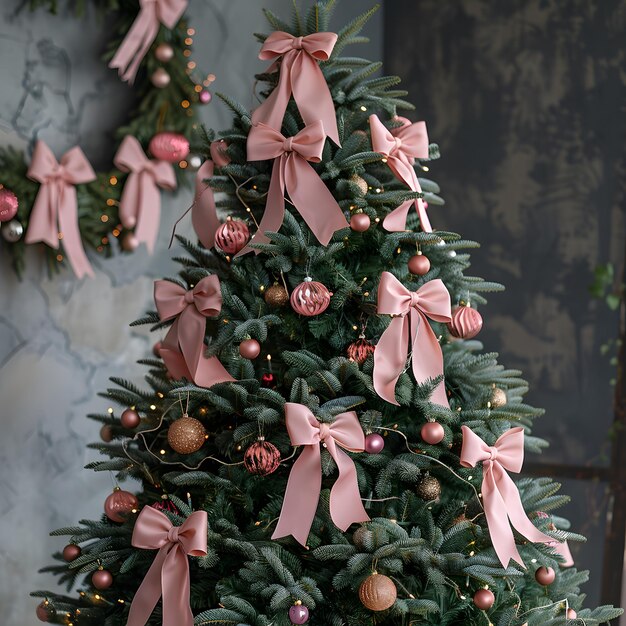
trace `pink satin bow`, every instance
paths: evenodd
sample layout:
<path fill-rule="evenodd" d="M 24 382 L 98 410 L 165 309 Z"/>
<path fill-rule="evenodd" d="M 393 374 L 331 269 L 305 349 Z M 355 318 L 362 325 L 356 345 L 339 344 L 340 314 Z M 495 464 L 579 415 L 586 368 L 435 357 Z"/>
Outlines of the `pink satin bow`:
<path fill-rule="evenodd" d="M 217 214 L 213 190 L 205 180 L 212 178 L 214 173 L 214 162 L 207 159 L 197 171 L 195 179 L 195 190 L 194 201 L 192 207 L 192 224 L 198 238 L 205 248 L 209 249 L 214 246 L 215 234 L 220 224 Z"/>
<path fill-rule="evenodd" d="M 415 292 L 410 292 L 395 276 L 388 272 L 383 272 L 379 284 L 377 313 L 394 316 L 391 322 L 381 337 L 374 352 L 374 363 L 373 380 L 376 393 L 388 402 L 398 405 L 395 396 L 396 383 L 406 364 L 409 340 L 412 347 L 412 369 L 417 382 L 422 383 L 443 374 L 443 357 L 440 345 L 427 319 L 427 317 L 439 322 L 449 322 L 451 318 L 451 308 L 450 295 L 441 279 L 432 280 L 426 283 Z M 445 406 L 449 406 L 443 381 L 435 389 L 432 395 L 432 402 Z"/>
<path fill-rule="evenodd" d="M 160 319 L 164 321 L 176 317 L 160 347 L 160 353 L 171 375 L 177 379 L 184 377 L 202 387 L 208 387 L 221 382 L 230 382 L 234 380 L 226 370 L 217 357 L 213 356 L 208 358 L 204 357 L 205 343 L 206 317 L 217 316 L 221 310 L 222 300 L 219 279 L 215 274 L 204 278 L 192 289 L 188 291 L 171 281 L 161 280 L 155 282 L 154 293 L 155 301 Z"/>
<path fill-rule="evenodd" d="M 511 558 L 525 567 L 517 549 L 511 525 L 521 534 L 529 540 L 537 543 L 554 542 L 554 538 L 548 536 L 537 529 L 525 513 L 517 487 L 506 470 L 518 473 L 522 470 L 524 454 L 524 429 L 520 427 L 512 428 L 499 437 L 494 446 L 489 446 L 467 426 L 462 425 L 463 441 L 460 462 L 463 467 L 475 467 L 479 462 L 483 462 L 483 480 L 481 489 L 485 514 L 493 546 L 503 567 L 507 568 Z"/>
<path fill-rule="evenodd" d="M 187 0 L 139 0 L 140 11 L 129 31 L 109 64 L 109 68 L 118 69 L 119 74 L 123 81 L 133 83 L 140 64 L 157 35 L 161 24 L 172 30 L 187 8 Z"/>
<path fill-rule="evenodd" d="M 122 225 L 128 229 L 134 228 L 137 241 L 145 243 L 149 252 L 153 252 L 158 234 L 161 208 L 161 196 L 158 186 L 173 191 L 176 187 L 176 178 L 174 170 L 170 163 L 158 160 L 148 160 L 138 140 L 130 135 L 126 135 L 115 156 L 114 161 L 115 166 L 123 172 L 129 172 L 129 176 L 125 183 L 119 206 L 119 214 Z"/>
<path fill-rule="evenodd" d="M 364 451 L 364 434 L 354 410 L 337 416 L 332 424 L 320 423 L 306 406 L 296 403 L 285 403 L 286 425 L 292 445 L 305 447 L 293 466 L 288 481 L 280 517 L 272 539 L 292 535 L 301 545 L 305 546 L 316 511 L 321 490 L 322 477 L 320 445 L 324 445 L 336 463 L 339 475 L 331 490 L 330 497 L 330 515 L 336 526 L 345 532 L 352 523 L 370 520 L 361 502 L 354 462 L 341 448 L 356 452 Z"/>
<path fill-rule="evenodd" d="M 67 151 L 58 163 L 50 148 L 40 139 L 35 147 L 27 176 L 41 184 L 32 210 L 25 240 L 27 244 L 42 242 L 57 250 L 59 246 L 59 239 L 63 239 L 63 247 L 72 268 L 78 278 L 88 275 L 93 277 L 94 273 L 84 250 L 79 229 L 76 184 L 86 183 L 96 179 L 95 173 L 81 149 L 76 146 Z"/>
<path fill-rule="evenodd" d="M 384 155 L 390 168 L 396 177 L 407 185 L 412 191 L 421 192 L 421 188 L 413 164 L 416 158 L 429 158 L 428 137 L 425 122 L 411 123 L 408 119 L 399 117 L 395 119 L 403 122 L 403 126 L 389 130 L 383 124 L 375 114 L 369 117 L 373 150 Z M 382 226 L 389 231 L 402 231 L 406 229 L 406 220 L 411 206 L 415 205 L 419 217 L 422 230 L 426 232 L 433 232 L 423 199 L 407 200 L 387 215 Z"/>
<path fill-rule="evenodd" d="M 335 231 L 349 226 L 346 219 L 332 194 L 308 162 L 320 162 L 323 148 L 325 135 L 321 120 L 305 127 L 294 137 L 286 138 L 279 131 L 261 122 L 250 131 L 247 142 L 247 156 L 249 161 L 274 159 L 272 174 L 266 202 L 266 209 L 256 233 L 250 243 L 265 243 L 270 240 L 264 234 L 268 231 L 277 232 L 282 223 L 285 209 L 284 193 L 286 189 L 293 204 L 321 244 L 327 245 Z M 248 253 L 252 248 L 248 244 L 237 256 Z"/>
<path fill-rule="evenodd" d="M 151 566 L 134 596 L 129 613 L 127 626 L 144 626 L 148 621 L 158 601 L 162 597 L 163 626 L 193 626 L 194 620 L 189 601 L 190 591 L 189 565 L 187 555 L 196 556 L 207 556 L 207 532 L 208 528 L 206 511 L 194 511 L 180 527 L 173 526 L 165 514 L 151 507 L 145 506 L 136 520 L 131 542 L 133 546 L 140 549 L 159 550 Z"/>
<path fill-rule="evenodd" d="M 297 37 L 282 31 L 276 31 L 269 35 L 263 44 L 259 57 L 262 60 L 276 59 L 282 56 L 278 84 L 266 99 L 252 114 L 252 120 L 255 125 L 262 122 L 280 131 L 289 99 L 292 93 L 305 124 L 310 125 L 320 119 L 328 135 L 336 144 L 340 145 L 334 104 L 327 83 L 317 62 L 329 60 L 338 35 L 330 32 L 318 32 L 302 37 Z"/>

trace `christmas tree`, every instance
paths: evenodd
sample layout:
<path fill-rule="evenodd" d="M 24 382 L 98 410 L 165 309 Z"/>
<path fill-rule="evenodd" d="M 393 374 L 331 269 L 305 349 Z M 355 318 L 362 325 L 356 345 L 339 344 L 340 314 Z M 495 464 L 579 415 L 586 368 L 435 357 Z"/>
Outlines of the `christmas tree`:
<path fill-rule="evenodd" d="M 178 276 L 155 283 L 156 309 L 139 321 L 164 334 L 147 366 L 147 390 L 117 378 L 105 395 L 121 409 L 91 417 L 102 424 L 100 450 L 108 459 L 89 464 L 92 470 L 114 472 L 119 483 L 132 477 L 142 484 L 136 494 L 118 487 L 105 501 L 105 516 L 53 532 L 70 538 L 51 570 L 78 595 L 38 592 L 40 620 L 64 624 L 189 626 L 196 624 L 255 626 L 321 625 L 494 625 L 602 624 L 622 613 L 613 607 L 585 608 L 580 586 L 588 576 L 574 568 L 566 542 L 582 540 L 555 511 L 568 500 L 550 478 L 511 480 L 522 467 L 524 451 L 537 453 L 547 444 L 529 434 L 534 419 L 543 413 L 522 401 L 527 385 L 518 371 L 507 370 L 474 339 L 483 324 L 476 307 L 502 286 L 465 274 L 474 242 L 431 227 L 443 202 L 437 184 L 426 175 L 439 154 L 424 125 L 397 114 L 412 109 L 395 77 L 376 75 L 382 64 L 345 54 L 346 47 L 364 41 L 360 33 L 372 10 L 335 33 L 329 31 L 333 0 L 321 0 L 288 23 L 266 10 L 273 33 L 259 36 L 262 58 L 271 64 L 260 80 L 260 105 L 252 112 L 222 95 L 233 114 L 232 129 L 205 133 L 210 159 L 201 170 L 192 219 L 201 243 L 180 239 L 184 251 Z M 216 208 L 229 217 L 219 224 Z"/>

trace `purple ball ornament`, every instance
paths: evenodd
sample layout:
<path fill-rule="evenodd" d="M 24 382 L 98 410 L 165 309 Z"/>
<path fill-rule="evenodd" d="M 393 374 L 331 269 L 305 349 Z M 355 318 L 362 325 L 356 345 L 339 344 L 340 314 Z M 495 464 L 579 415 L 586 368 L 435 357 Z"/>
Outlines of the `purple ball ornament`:
<path fill-rule="evenodd" d="M 377 454 L 381 452 L 384 448 L 385 444 L 384 438 L 380 434 L 376 433 L 371 433 L 365 436 L 365 451 L 370 454 Z"/>
<path fill-rule="evenodd" d="M 300 625 L 304 624 L 308 621 L 309 617 L 309 612 L 308 608 L 300 603 L 297 603 L 290 607 L 289 612 L 289 618 L 292 624 Z"/>

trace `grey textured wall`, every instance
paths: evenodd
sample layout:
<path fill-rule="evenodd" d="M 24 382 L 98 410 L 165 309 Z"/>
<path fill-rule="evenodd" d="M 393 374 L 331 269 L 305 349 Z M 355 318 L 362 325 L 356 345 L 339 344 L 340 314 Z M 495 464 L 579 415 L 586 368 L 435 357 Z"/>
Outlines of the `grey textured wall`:
<path fill-rule="evenodd" d="M 13 275 L 0 246 L 0 304 L 0 608 L 3 623 L 27 626 L 38 623 L 34 615 L 35 602 L 27 597 L 28 591 L 53 586 L 53 578 L 36 573 L 38 568 L 50 562 L 49 554 L 63 546 L 63 540 L 47 536 L 51 529 L 99 515 L 112 483 L 109 477 L 81 469 L 96 455 L 84 447 L 87 442 L 97 440 L 97 425 L 84 417 L 87 412 L 106 410 L 106 403 L 95 394 L 106 388 L 109 375 L 124 376 L 140 382 L 142 371 L 134 362 L 149 351 L 152 341 L 147 332 L 127 327 L 150 304 L 153 279 L 175 272 L 167 246 L 171 225 L 190 203 L 190 192 L 185 190 L 165 200 L 158 249 L 152 258 L 144 252 L 108 260 L 93 259 L 97 278 L 79 283 L 67 272 L 49 281 L 37 252 L 29 254 L 27 275 L 20 284 Z M 58 154 L 78 141 L 94 165 L 107 168 L 115 149 L 109 137 L 122 120 L 130 99 L 129 91 L 99 59 L 105 40 L 106 26 L 92 16 L 81 21 L 69 15 L 51 16 L 43 12 L 14 14 L 20 0 L 1 0 L 0 5 L 0 143 L 26 148 L 36 136 L 44 138 Z M 255 59 L 259 48 L 251 34 L 266 29 L 260 8 L 264 5 L 289 18 L 291 0 L 191 0 L 190 11 L 196 31 L 194 59 L 203 70 L 217 74 L 216 88 L 251 106 L 253 73 L 264 66 Z M 216 100 L 202 110 L 206 123 L 220 129 L 228 124 L 228 112 Z M 374 42 L 361 52 L 374 58 L 382 57 L 382 15 L 368 28 Z M 340 26 L 362 8 L 346 2 L 337 10 L 336 23 Z M 185 225 L 179 232 L 189 234 Z"/>

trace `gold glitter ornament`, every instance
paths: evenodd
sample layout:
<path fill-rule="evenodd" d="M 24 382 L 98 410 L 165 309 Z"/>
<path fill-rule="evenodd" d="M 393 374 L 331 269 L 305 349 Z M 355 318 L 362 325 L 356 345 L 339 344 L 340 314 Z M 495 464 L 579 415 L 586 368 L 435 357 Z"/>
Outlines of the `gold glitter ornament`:
<path fill-rule="evenodd" d="M 202 423 L 196 419 L 186 415 L 175 421 L 169 426 L 167 438 L 168 442 L 172 449 L 181 454 L 190 454 L 200 449 L 204 443 L 206 438 L 206 431 Z"/>
<path fill-rule="evenodd" d="M 276 283 L 265 291 L 264 298 L 267 304 L 274 307 L 281 307 L 286 305 L 289 301 L 289 295 L 286 289 L 281 285 Z"/>

